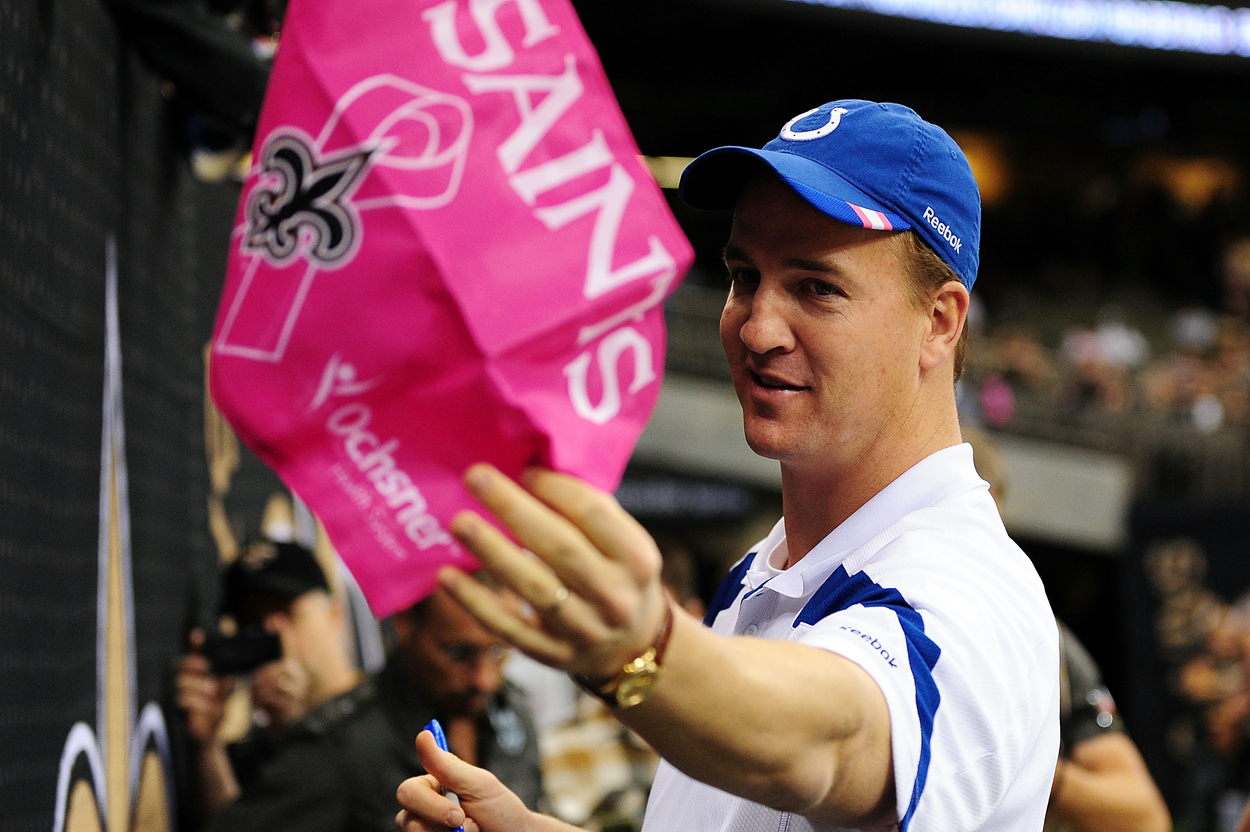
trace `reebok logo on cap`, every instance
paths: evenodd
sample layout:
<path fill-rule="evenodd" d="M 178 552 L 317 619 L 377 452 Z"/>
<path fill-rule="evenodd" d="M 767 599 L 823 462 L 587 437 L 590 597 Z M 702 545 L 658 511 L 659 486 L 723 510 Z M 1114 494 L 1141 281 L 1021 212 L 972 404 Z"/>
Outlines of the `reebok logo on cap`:
<path fill-rule="evenodd" d="M 955 235 L 951 229 L 936 216 L 931 206 L 927 206 L 921 218 L 928 222 L 937 232 L 957 253 L 961 251 L 962 241 L 959 237 Z"/>

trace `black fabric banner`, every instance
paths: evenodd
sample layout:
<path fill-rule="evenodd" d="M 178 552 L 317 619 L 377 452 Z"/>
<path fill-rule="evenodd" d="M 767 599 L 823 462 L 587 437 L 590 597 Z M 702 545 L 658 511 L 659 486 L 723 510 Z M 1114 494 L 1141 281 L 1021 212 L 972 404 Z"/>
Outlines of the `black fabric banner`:
<path fill-rule="evenodd" d="M 58 831 L 75 812 L 98 812 L 104 829 L 160 828 L 159 813 L 182 814 L 168 768 L 177 757 L 178 716 L 149 706 L 168 704 L 172 658 L 182 651 L 188 627 L 214 618 L 217 558 L 208 523 L 209 476 L 204 444 L 203 354 L 219 295 L 238 189 L 196 181 L 180 146 L 185 114 L 168 98 L 169 86 L 126 47 L 107 8 L 96 0 L 0 0 L 0 634 L 0 832 Z M 129 475 L 121 502 L 111 497 L 102 445 L 106 396 L 106 277 L 110 239 L 115 241 L 124 464 L 115 469 Z M 277 480 L 251 460 L 235 480 L 244 496 L 267 494 Z M 129 780 L 137 756 L 144 764 L 138 782 Z"/>
<path fill-rule="evenodd" d="M 1131 511 L 1131 545 L 1123 576 L 1126 654 L 1124 664 L 1125 689 L 1118 692 L 1132 733 L 1169 804 L 1179 828 L 1203 830 L 1216 828 L 1222 802 L 1239 817 L 1240 806 L 1231 806 L 1229 793 L 1247 790 L 1246 735 L 1239 722 L 1232 727 L 1234 734 L 1223 741 L 1212 730 L 1212 715 L 1222 699 L 1212 698 L 1215 687 L 1241 679 L 1237 686 L 1244 691 L 1248 682 L 1229 651 L 1234 645 L 1220 634 L 1235 621 L 1229 614 L 1250 587 L 1250 562 L 1244 545 L 1250 537 L 1250 507 L 1243 505 L 1205 506 L 1142 501 Z"/>

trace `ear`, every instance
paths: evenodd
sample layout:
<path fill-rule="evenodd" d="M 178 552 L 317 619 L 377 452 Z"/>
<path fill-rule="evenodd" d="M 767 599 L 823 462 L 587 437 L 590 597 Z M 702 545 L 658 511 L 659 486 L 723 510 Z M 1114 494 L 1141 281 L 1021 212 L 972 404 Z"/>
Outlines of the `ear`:
<path fill-rule="evenodd" d="M 397 644 L 402 647 L 407 644 L 412 639 L 414 627 L 410 616 L 407 611 L 403 611 L 392 616 L 391 620 L 391 625 L 395 635 Z"/>
<path fill-rule="evenodd" d="M 928 316 L 928 331 L 921 349 L 920 361 L 922 370 L 931 370 L 953 360 L 955 350 L 965 325 L 970 301 L 968 289 L 959 281 L 949 281 L 942 286 L 934 297 Z"/>

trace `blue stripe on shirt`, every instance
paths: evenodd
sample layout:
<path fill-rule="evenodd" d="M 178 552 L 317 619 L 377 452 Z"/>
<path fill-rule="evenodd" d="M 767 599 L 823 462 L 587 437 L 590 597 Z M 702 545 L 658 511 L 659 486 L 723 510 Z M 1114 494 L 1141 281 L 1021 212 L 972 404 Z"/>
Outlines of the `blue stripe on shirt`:
<path fill-rule="evenodd" d="M 731 606 L 744 585 L 744 578 L 746 573 L 753 561 L 756 553 L 750 552 L 740 562 L 733 567 L 720 583 L 708 607 L 704 620 L 705 626 L 711 626 L 719 613 Z"/>
<path fill-rule="evenodd" d="M 831 614 L 857 605 L 888 608 L 896 614 L 906 640 L 910 666 L 914 681 L 921 736 L 920 757 L 909 806 L 900 824 L 900 832 L 906 832 L 926 782 L 931 753 L 931 740 L 936 712 L 940 704 L 940 694 L 931 674 L 942 651 L 925 633 L 923 619 L 897 590 L 880 586 L 862 572 L 851 575 L 840 565 L 813 595 L 792 624 L 796 627 L 802 623 L 814 624 Z"/>

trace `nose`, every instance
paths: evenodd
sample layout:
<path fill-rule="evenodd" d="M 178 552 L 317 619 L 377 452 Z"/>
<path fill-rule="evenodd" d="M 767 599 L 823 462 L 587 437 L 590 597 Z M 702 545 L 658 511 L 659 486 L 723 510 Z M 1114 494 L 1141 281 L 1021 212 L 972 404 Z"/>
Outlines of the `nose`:
<path fill-rule="evenodd" d="M 480 655 L 472 666 L 471 677 L 472 684 L 477 690 L 487 693 L 492 693 L 502 686 L 503 680 L 501 665 L 496 661 L 485 655 Z"/>
<path fill-rule="evenodd" d="M 761 281 L 754 292 L 741 300 L 742 308 L 738 313 L 741 317 L 738 333 L 739 338 L 751 353 L 762 355 L 775 351 L 788 352 L 794 347 L 794 337 L 788 318 L 789 298 L 778 288 Z M 731 298 L 730 304 L 740 302 Z"/>

